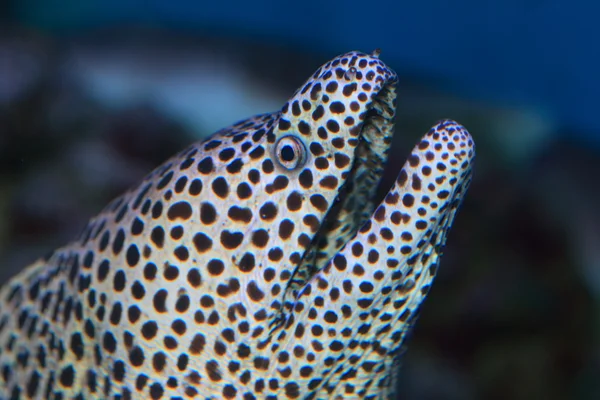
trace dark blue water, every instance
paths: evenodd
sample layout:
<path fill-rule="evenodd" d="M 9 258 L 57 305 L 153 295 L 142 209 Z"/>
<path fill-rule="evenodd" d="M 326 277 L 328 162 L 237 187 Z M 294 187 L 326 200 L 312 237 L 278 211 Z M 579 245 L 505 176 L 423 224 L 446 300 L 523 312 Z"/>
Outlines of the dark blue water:
<path fill-rule="evenodd" d="M 533 108 L 546 114 L 567 131 L 574 132 L 600 145 L 600 130 L 597 119 L 600 61 L 597 21 L 600 4 L 582 0 L 569 1 L 551 0 L 508 0 L 496 2 L 431 0 L 426 2 L 337 1 L 327 2 L 312 0 L 293 2 L 258 0 L 247 2 L 203 2 L 187 0 L 175 2 L 128 0 L 21 0 L 13 5 L 13 16 L 18 22 L 55 32 L 81 31 L 91 28 L 139 24 L 162 28 L 194 30 L 219 35 L 253 37 L 262 40 L 335 54 L 352 49 L 367 51 L 379 47 L 383 49 L 385 59 L 399 71 L 437 77 L 454 92 L 474 98 L 512 106 Z"/>

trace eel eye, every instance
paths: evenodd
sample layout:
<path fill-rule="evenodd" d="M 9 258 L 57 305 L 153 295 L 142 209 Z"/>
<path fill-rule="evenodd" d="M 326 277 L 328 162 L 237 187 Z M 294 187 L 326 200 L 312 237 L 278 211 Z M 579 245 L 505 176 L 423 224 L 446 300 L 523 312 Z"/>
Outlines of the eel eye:
<path fill-rule="evenodd" d="M 306 148 L 301 140 L 295 136 L 289 135 L 281 138 L 276 144 L 275 153 L 277 160 L 281 166 L 288 170 L 293 170 L 303 166 L 306 161 Z"/>

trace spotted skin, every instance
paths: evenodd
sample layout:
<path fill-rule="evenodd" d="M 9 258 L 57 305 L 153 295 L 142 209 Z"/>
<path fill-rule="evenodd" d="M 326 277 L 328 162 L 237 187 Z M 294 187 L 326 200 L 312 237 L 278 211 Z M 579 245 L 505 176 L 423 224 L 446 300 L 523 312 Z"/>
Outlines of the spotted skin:
<path fill-rule="evenodd" d="M 474 144 L 466 129 L 452 121 L 441 121 L 426 134 L 413 151 L 385 199 L 379 206 L 371 201 L 385 164 L 393 129 L 396 74 L 374 55 L 352 52 L 339 56 L 321 67 L 278 112 L 252 117 L 187 148 L 148 175 L 138 186 L 113 201 L 86 226 L 79 238 L 25 269 L 0 289 L 0 393 L 2 398 L 227 399 L 268 399 L 385 398 L 393 395 L 395 369 L 403 343 L 434 278 L 448 230 L 470 181 Z"/>

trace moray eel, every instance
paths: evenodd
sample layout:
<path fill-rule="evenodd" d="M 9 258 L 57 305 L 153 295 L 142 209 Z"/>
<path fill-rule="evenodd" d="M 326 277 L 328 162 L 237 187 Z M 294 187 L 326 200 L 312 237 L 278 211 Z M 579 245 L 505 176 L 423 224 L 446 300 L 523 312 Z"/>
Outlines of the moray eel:
<path fill-rule="evenodd" d="M 349 52 L 321 66 L 278 112 L 256 116 L 231 126 L 185 149 L 152 172 L 136 187 L 111 202 L 74 241 L 34 263 L 3 286 L 0 292 L 0 392 L 3 399 L 108 399 L 275 399 L 384 398 L 393 396 L 395 373 L 405 340 L 435 275 L 446 236 L 469 184 L 474 153 L 473 139 L 461 125 L 447 119 L 438 123 L 418 142 L 381 204 L 372 202 L 388 156 L 394 121 L 397 75 L 373 54 Z"/>

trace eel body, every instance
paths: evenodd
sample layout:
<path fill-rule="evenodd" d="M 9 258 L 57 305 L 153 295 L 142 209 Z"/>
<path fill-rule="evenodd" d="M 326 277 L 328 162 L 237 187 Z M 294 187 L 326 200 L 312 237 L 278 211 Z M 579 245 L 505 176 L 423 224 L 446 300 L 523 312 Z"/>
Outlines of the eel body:
<path fill-rule="evenodd" d="M 394 124 L 397 75 L 374 54 L 351 52 L 334 58 L 318 69 L 277 112 L 256 116 L 220 131 L 180 152 L 148 175 L 140 184 L 116 199 L 88 223 L 79 237 L 23 270 L 0 289 L 0 399 L 279 399 L 388 398 L 393 395 L 396 369 L 404 340 L 433 281 L 449 228 L 469 184 L 474 153 L 473 139 L 461 125 L 449 120 L 440 121 L 420 139 L 381 204 L 372 201 L 389 153 Z"/>

